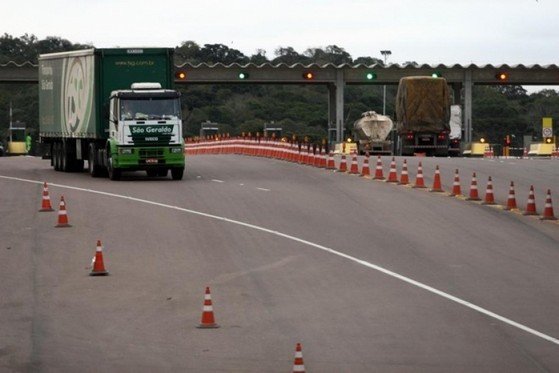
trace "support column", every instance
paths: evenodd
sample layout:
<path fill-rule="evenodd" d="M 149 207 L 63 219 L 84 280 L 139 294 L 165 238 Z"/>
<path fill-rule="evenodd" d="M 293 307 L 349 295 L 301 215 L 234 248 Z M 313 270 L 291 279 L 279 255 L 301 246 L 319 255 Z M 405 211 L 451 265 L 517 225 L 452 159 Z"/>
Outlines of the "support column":
<path fill-rule="evenodd" d="M 473 84 L 472 77 L 472 73 L 471 69 L 466 69 L 464 79 L 464 107 L 463 111 L 464 129 L 464 142 L 468 143 L 472 142 L 472 90 Z"/>
<path fill-rule="evenodd" d="M 337 130 L 336 141 L 341 143 L 344 139 L 344 78 L 344 74 L 343 69 L 336 69 L 336 87 L 335 91 L 336 101 L 336 128 Z"/>

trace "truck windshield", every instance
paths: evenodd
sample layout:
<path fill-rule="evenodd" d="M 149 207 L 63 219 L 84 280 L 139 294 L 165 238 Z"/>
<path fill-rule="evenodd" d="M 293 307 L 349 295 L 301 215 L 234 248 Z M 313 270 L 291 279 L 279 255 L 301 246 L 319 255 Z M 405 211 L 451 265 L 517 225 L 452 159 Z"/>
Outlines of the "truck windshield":
<path fill-rule="evenodd" d="M 138 120 L 167 120 L 180 118 L 180 103 L 178 98 L 150 98 L 128 99 L 121 99 L 120 104 L 120 120 L 129 120 L 133 119 Z"/>

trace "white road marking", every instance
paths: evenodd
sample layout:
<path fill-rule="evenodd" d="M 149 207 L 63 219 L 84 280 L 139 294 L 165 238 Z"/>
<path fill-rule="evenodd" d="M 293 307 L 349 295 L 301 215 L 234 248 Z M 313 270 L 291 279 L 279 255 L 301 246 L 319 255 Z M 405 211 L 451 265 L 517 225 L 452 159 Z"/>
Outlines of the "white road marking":
<path fill-rule="evenodd" d="M 288 239 L 308 246 L 313 247 L 375 270 L 419 288 L 466 307 L 497 320 L 557 345 L 559 345 L 559 339 L 553 337 L 512 320 L 479 306 L 415 280 L 374 264 L 333 249 L 325 246 L 267 228 L 219 216 L 185 208 L 118 194 L 71 186 L 53 183 L 49 183 L 50 186 L 91 193 L 116 198 L 124 199 L 151 205 L 176 210 L 245 227 Z M 5 179 L 38 184 L 43 184 L 43 181 L 38 181 L 0 175 L 0 179 Z"/>
<path fill-rule="evenodd" d="M 267 191 L 268 192 L 272 190 L 264 188 L 258 187 L 255 189 L 263 191 Z"/>
<path fill-rule="evenodd" d="M 211 181 L 219 183 L 224 183 L 224 181 L 222 180 L 216 179 L 212 179 Z"/>

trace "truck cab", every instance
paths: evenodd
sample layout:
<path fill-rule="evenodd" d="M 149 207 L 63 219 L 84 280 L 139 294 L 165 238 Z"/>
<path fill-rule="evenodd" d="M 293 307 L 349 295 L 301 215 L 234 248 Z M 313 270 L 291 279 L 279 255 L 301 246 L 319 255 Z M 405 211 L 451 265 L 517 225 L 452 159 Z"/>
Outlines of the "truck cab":
<path fill-rule="evenodd" d="M 109 103 L 109 134 L 106 147 L 106 165 L 111 179 L 118 179 L 122 170 L 145 170 L 149 176 L 166 176 L 170 169 L 173 180 L 182 179 L 184 170 L 184 146 L 182 138 L 182 125 L 180 105 L 180 93 L 174 90 L 162 89 L 160 83 L 133 83 L 131 89 L 112 91 Z"/>

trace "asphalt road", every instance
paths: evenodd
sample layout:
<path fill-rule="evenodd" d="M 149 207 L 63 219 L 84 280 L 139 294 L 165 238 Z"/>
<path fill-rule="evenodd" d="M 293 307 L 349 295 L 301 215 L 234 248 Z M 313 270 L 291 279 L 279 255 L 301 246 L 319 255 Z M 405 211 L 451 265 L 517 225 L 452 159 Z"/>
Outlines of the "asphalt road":
<path fill-rule="evenodd" d="M 292 372 L 296 343 L 301 342 L 306 372 L 559 372 L 559 224 L 446 195 L 277 160 L 230 155 L 190 156 L 184 180 L 150 179 L 137 172 L 118 182 L 91 178 L 86 174 L 52 172 L 47 161 L 29 157 L 0 158 L 0 372 Z M 426 185 L 431 186 L 435 165 L 439 165 L 444 189 L 451 191 L 455 169 L 459 168 L 463 192 L 467 193 L 472 171 L 477 173 L 482 199 L 487 177 L 492 176 L 497 201 L 505 204 L 510 180 L 515 182 L 519 207 L 524 208 L 529 186 L 534 185 L 538 212 L 543 211 L 546 190 L 551 188 L 558 211 L 559 161 L 410 158 L 407 163 L 413 183 L 418 160 L 422 161 Z M 63 195 L 71 228 L 55 228 L 58 212 L 39 212 L 44 181 L 49 182 L 49 196 L 56 211 Z M 206 285 L 211 288 L 214 315 L 220 329 L 199 329 Z M 102 240 L 107 277 L 89 277 L 97 240 Z M 384 158 L 386 174 L 389 158 Z"/>

